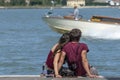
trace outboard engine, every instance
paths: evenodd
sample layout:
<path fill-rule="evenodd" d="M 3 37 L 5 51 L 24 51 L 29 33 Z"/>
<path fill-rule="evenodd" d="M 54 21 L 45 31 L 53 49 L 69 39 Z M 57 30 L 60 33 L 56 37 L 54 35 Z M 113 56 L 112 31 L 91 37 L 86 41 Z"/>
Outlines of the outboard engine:
<path fill-rule="evenodd" d="M 45 14 L 46 17 L 50 17 L 53 13 L 53 8 L 51 7 L 49 11 Z"/>

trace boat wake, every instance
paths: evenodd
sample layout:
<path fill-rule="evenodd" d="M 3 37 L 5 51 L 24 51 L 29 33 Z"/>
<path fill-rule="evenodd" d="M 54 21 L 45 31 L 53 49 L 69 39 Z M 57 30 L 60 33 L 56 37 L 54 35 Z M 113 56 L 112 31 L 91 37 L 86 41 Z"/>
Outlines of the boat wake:
<path fill-rule="evenodd" d="M 92 30 L 94 31 L 90 32 L 87 33 L 88 37 L 96 38 L 97 40 L 97 38 L 102 39 L 110 39 L 108 40 L 112 39 L 110 40 L 120 39 L 120 27 L 118 26 L 119 27 L 110 28 L 102 30 L 98 28 L 99 29 L 94 29 Z M 102 31 L 99 31 L 100 30 Z M 86 34 L 85 33 L 85 35 L 86 35 Z M 88 34 L 89 34 L 89 35 L 88 36 Z"/>
<path fill-rule="evenodd" d="M 94 38 L 107 39 L 120 39 L 120 19 L 116 18 L 105 17 L 97 16 L 92 17 L 91 21 L 81 20 L 75 21 L 74 19 L 70 19 L 72 18 L 68 16 L 67 17 L 65 16 L 64 18 L 62 17 L 63 18 L 59 17 L 43 17 L 43 21 L 44 19 L 50 27 L 55 31 L 62 33 L 68 31 L 69 31 L 74 28 L 77 28 L 81 30 L 82 32 L 83 37 L 90 37 Z"/>

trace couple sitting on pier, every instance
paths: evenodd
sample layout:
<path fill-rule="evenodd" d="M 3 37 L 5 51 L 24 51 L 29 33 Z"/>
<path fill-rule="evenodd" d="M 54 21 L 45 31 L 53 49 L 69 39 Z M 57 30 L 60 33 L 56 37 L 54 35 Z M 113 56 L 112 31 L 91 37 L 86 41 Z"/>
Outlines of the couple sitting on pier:
<path fill-rule="evenodd" d="M 64 33 L 60 38 L 57 44 L 56 43 L 50 51 L 47 58 L 46 62 L 47 70 L 47 74 L 54 74 L 54 77 L 60 78 L 63 77 L 72 77 L 70 76 L 77 77 L 87 77 L 87 76 L 91 78 L 95 78 L 99 77 L 97 73 L 91 72 L 91 68 L 88 61 L 87 57 L 87 53 L 89 50 L 86 44 L 85 43 L 81 43 L 79 42 L 81 35 L 81 31 L 78 29 L 73 29 L 68 33 Z M 66 63 L 68 64 L 68 68 L 63 67 L 63 64 Z"/>

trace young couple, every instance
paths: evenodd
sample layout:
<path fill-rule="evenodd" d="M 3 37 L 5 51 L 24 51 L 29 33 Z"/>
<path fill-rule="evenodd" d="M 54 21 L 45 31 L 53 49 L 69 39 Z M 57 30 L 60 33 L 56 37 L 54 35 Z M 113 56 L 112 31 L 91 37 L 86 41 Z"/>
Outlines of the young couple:
<path fill-rule="evenodd" d="M 48 74 L 52 73 L 56 76 L 55 77 L 59 78 L 63 77 L 59 74 L 59 72 L 61 68 L 64 63 L 64 61 L 67 62 L 69 69 L 73 70 L 75 74 L 76 77 L 83 76 L 87 76 L 91 78 L 95 78 L 99 76 L 92 74 L 91 75 L 89 63 L 87 57 L 87 53 L 89 50 L 86 44 L 84 43 L 80 43 L 81 31 L 78 29 L 73 29 L 68 33 L 64 33 L 60 38 L 57 44 L 55 44 L 49 53 L 46 61 L 47 68 L 47 72 Z M 72 66 L 73 65 L 75 66 Z"/>

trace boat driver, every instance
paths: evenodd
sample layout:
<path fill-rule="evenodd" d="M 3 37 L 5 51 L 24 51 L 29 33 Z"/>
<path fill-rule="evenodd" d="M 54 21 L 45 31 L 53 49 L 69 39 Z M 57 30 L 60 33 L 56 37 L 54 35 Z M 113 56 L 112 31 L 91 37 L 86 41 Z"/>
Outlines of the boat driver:
<path fill-rule="evenodd" d="M 74 18 L 75 20 L 79 20 L 79 11 L 76 5 L 74 7 Z"/>

